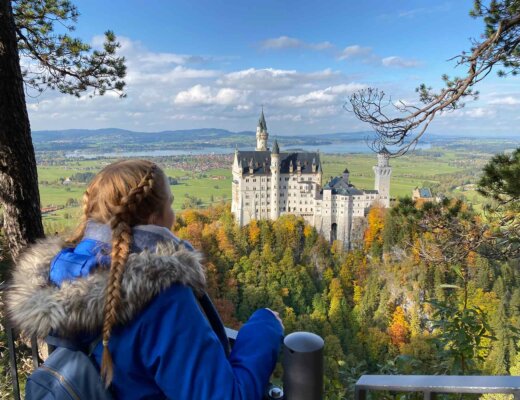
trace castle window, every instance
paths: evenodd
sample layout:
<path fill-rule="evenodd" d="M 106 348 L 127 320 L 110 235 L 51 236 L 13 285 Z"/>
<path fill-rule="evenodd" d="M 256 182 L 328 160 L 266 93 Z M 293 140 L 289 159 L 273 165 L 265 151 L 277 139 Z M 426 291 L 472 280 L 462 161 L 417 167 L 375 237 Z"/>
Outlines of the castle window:
<path fill-rule="evenodd" d="M 246 182 L 249 182 L 249 179 L 247 177 Z"/>

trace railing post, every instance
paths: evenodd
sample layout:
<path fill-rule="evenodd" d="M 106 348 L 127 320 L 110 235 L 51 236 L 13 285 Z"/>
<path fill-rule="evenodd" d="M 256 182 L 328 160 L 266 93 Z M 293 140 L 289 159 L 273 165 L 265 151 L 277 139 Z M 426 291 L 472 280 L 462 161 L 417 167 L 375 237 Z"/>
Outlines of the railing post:
<path fill-rule="evenodd" d="M 36 369 L 39 367 L 40 363 L 40 359 L 38 351 L 38 344 L 36 336 L 32 336 L 34 337 L 31 337 L 31 349 L 33 364 L 34 368 Z"/>
<path fill-rule="evenodd" d="M 9 356 L 9 361 L 11 373 L 13 388 L 13 395 L 15 400 L 20 400 L 20 390 L 18 378 L 18 374 L 16 358 L 15 345 L 14 330 L 7 322 L 5 326 L 7 337 Z"/>
<path fill-rule="evenodd" d="M 284 374 L 283 376 L 284 400 L 321 400 L 323 397 L 323 352 L 324 342 L 322 338 L 315 334 L 307 332 L 294 332 L 285 337 L 284 342 L 283 359 L 283 363 Z"/>
<path fill-rule="evenodd" d="M 355 400 L 365 400 L 366 398 L 366 391 L 367 390 L 359 388 L 356 384 L 355 389 Z"/>

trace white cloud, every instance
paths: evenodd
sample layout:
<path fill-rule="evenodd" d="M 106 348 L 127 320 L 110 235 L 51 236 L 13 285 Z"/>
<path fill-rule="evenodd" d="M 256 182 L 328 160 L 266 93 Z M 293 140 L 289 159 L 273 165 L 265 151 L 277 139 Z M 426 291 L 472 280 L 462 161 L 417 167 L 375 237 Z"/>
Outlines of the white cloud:
<path fill-rule="evenodd" d="M 419 61 L 414 59 L 408 59 L 397 56 L 381 57 L 374 53 L 373 49 L 369 47 L 365 47 L 358 45 L 353 45 L 344 48 L 337 57 L 340 60 L 359 60 L 365 63 L 371 63 L 375 65 L 379 64 L 384 67 L 411 68 L 417 67 L 423 64 Z"/>
<path fill-rule="evenodd" d="M 221 73 L 215 70 L 197 69 L 193 69 L 178 65 L 162 73 L 147 72 L 134 69 L 130 69 L 127 75 L 126 80 L 127 84 L 142 84 L 158 82 L 161 83 L 168 83 L 173 84 L 180 80 L 213 78 L 219 76 Z"/>
<path fill-rule="evenodd" d="M 316 43 L 308 43 L 298 39 L 286 36 L 279 36 L 281 37 L 267 39 L 261 42 L 260 47 L 265 50 L 297 49 L 297 48 L 304 49 L 309 49 L 319 51 L 328 50 L 334 48 L 333 44 L 327 41 Z"/>
<path fill-rule="evenodd" d="M 281 90 L 293 88 L 297 85 L 301 85 L 307 83 L 315 83 L 318 81 L 329 80 L 338 78 L 341 74 L 330 69 L 309 73 L 302 73 L 295 70 L 283 70 L 270 68 L 260 69 L 250 68 L 248 69 L 229 73 L 221 77 L 217 82 L 220 85 L 252 90 Z"/>
<path fill-rule="evenodd" d="M 366 85 L 357 83 L 351 83 L 347 84 L 342 84 L 328 87 L 324 89 L 312 91 L 304 94 L 287 96 L 281 98 L 276 102 L 277 104 L 289 107 L 299 107 L 305 105 L 315 106 L 319 105 L 330 104 L 336 102 L 341 104 L 342 100 L 341 98 L 359 90 L 366 88 Z"/>
<path fill-rule="evenodd" d="M 507 96 L 505 97 L 497 98 L 489 101 L 488 104 L 497 105 L 506 105 L 510 106 L 515 105 L 519 105 L 520 103 L 520 99 L 512 96 Z"/>
<path fill-rule="evenodd" d="M 174 99 L 174 104 L 181 106 L 219 105 L 237 105 L 246 101 L 248 92 L 229 88 L 216 89 L 208 86 L 196 85 L 187 90 L 179 92 Z"/>
<path fill-rule="evenodd" d="M 421 64 L 418 60 L 412 59 L 406 59 L 401 57 L 395 56 L 389 56 L 391 57 L 386 57 L 381 59 L 381 61 L 382 65 L 386 67 L 409 68 L 414 68 L 420 66 Z"/>
<path fill-rule="evenodd" d="M 495 110 L 487 108 L 481 107 L 474 107 L 476 108 L 469 109 L 464 111 L 464 115 L 465 115 L 471 118 L 485 118 L 494 116 L 496 114 Z"/>
<path fill-rule="evenodd" d="M 341 60 L 353 59 L 354 58 L 369 59 L 373 57 L 373 53 L 372 48 L 368 47 L 363 47 L 359 45 L 352 45 L 344 48 L 338 57 Z"/>

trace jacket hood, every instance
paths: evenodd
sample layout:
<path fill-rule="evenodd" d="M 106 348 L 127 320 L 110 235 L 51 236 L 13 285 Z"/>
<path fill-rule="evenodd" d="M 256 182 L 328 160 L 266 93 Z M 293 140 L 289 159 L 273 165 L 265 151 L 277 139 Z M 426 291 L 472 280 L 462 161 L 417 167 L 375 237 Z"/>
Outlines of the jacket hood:
<path fill-rule="evenodd" d="M 65 245 L 61 239 L 52 238 L 43 240 L 31 247 L 21 256 L 13 274 L 6 300 L 10 321 L 25 334 L 43 338 L 53 331 L 63 336 L 74 336 L 80 334 L 98 334 L 102 328 L 105 293 L 108 280 L 109 269 L 99 268 L 86 277 L 67 282 L 58 287 L 49 281 L 50 262 Z M 122 301 L 118 316 L 117 324 L 122 325 L 131 321 L 156 296 L 176 283 L 182 284 L 192 287 L 197 295 L 201 295 L 205 287 L 205 277 L 200 253 L 190 251 L 174 243 L 163 242 L 158 244 L 154 252 L 146 251 L 130 254 L 122 279 Z"/>

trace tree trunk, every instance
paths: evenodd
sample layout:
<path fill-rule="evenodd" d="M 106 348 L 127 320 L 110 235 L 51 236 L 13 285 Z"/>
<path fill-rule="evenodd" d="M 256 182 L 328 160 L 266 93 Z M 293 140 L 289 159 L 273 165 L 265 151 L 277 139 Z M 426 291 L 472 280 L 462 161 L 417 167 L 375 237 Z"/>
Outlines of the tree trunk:
<path fill-rule="evenodd" d="M 24 246 L 44 236 L 41 218 L 40 203 L 35 155 L 31 137 L 30 127 L 25 100 L 24 87 L 20 65 L 11 0 L 0 0 L 0 202 L 4 213 L 3 232 L 8 241 L 8 245 L 13 259 L 17 258 Z"/>

